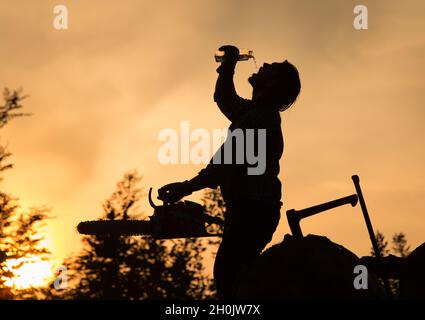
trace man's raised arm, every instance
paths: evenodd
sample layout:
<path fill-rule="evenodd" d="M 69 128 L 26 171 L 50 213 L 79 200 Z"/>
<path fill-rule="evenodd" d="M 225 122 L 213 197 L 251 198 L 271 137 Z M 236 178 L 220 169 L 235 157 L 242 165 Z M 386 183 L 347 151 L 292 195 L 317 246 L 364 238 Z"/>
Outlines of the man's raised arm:
<path fill-rule="evenodd" d="M 224 115 L 232 122 L 236 120 L 249 109 L 251 102 L 250 100 L 242 98 L 237 95 L 234 84 L 233 79 L 235 67 L 239 56 L 239 50 L 233 46 L 222 46 L 219 50 L 225 52 L 224 60 L 221 64 L 217 71 L 219 75 L 216 83 L 214 96 L 214 100 Z"/>

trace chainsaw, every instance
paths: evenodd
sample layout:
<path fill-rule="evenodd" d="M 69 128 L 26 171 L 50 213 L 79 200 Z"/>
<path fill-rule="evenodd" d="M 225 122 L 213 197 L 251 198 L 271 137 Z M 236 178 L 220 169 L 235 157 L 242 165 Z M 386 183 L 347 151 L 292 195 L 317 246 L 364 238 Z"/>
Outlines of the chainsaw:
<path fill-rule="evenodd" d="M 187 238 L 223 236 L 219 233 L 209 233 L 207 230 L 207 225 L 215 224 L 219 226 L 224 226 L 224 221 L 220 218 L 211 216 L 205 212 L 205 208 L 201 204 L 187 200 L 174 203 L 165 203 L 162 205 L 156 205 L 152 199 L 152 188 L 150 188 L 148 196 L 150 206 L 154 209 L 153 215 L 149 216 L 149 220 L 136 220 L 132 219 L 112 220 L 105 220 L 85 221 L 78 224 L 77 229 L 80 234 L 103 236 L 101 235 L 126 236 L 138 235 L 147 236 L 151 236 L 156 239 L 164 239 Z"/>

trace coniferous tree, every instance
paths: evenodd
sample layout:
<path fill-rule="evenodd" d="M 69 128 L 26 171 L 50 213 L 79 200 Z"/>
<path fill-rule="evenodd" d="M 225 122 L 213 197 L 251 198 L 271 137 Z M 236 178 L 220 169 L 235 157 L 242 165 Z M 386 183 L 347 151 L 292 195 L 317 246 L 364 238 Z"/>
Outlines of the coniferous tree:
<path fill-rule="evenodd" d="M 15 288 L 8 284 L 15 275 L 16 270 L 20 268 L 24 263 L 30 263 L 35 260 L 47 260 L 51 257 L 49 251 L 40 244 L 44 237 L 40 234 L 40 229 L 44 224 L 48 216 L 48 209 L 44 208 L 34 208 L 24 211 L 19 206 L 18 199 L 14 198 L 6 192 L 0 191 L 0 299 L 12 299 L 17 298 L 21 299 L 38 297 L 38 290 L 34 288 L 22 289 Z M 4 99 L 4 104 L 0 106 L 0 128 L 3 128 L 11 119 L 26 115 L 28 114 L 15 111 L 22 108 L 21 101 L 27 96 L 23 96 L 21 90 L 11 91 L 5 88 L 3 97 Z M 12 164 L 6 163 L 11 154 L 5 147 L 0 146 L 0 174 L 7 170 L 12 168 Z M 11 261 L 16 262 L 11 265 Z"/>
<path fill-rule="evenodd" d="M 46 295 L 51 298 L 76 299 L 128 299 L 132 300 L 149 299 L 205 299 L 208 280 L 204 274 L 203 255 L 205 248 L 202 239 L 195 239 L 156 240 L 150 237 L 142 237 L 138 236 L 128 237 L 107 235 L 103 236 L 83 236 L 84 247 L 81 253 L 76 256 L 68 258 L 65 262 L 69 287 L 62 290 L 53 289 Z M 141 179 L 136 172 L 129 172 L 117 185 L 117 189 L 105 202 L 103 206 L 103 219 L 139 219 L 143 216 L 138 212 L 136 204 L 142 197 L 142 193 L 138 185 Z"/>
<path fill-rule="evenodd" d="M 217 189 L 206 189 L 202 198 L 202 202 L 205 207 L 206 212 L 210 215 L 220 218 L 224 220 L 225 210 L 225 203 L 219 186 Z M 218 248 L 221 242 L 221 238 L 216 237 L 207 239 L 207 244 L 210 252 L 215 259 Z M 209 294 L 209 298 L 217 298 L 217 294 L 213 278 L 211 276 L 208 290 Z M 208 227 L 208 232 L 215 234 L 223 234 L 223 227 L 213 224 Z"/>
<path fill-rule="evenodd" d="M 407 257 L 410 253 L 410 246 L 407 245 L 406 235 L 402 232 L 398 233 L 395 233 L 392 238 L 392 251 L 397 255 L 401 257 Z"/>

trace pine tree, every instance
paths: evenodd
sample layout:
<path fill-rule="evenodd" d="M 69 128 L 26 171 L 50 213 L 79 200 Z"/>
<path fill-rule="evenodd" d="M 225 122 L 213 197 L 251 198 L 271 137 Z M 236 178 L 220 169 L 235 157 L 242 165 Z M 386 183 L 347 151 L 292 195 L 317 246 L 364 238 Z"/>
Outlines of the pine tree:
<path fill-rule="evenodd" d="M 206 189 L 203 196 L 202 201 L 203 205 L 205 206 L 205 210 L 209 215 L 220 218 L 224 220 L 225 208 L 225 203 L 221 191 L 220 186 L 216 189 Z M 207 243 L 210 252 L 215 259 L 218 248 L 221 242 L 221 238 L 208 238 Z M 217 294 L 213 278 L 210 278 L 209 283 L 208 294 L 208 298 L 213 299 L 217 298 Z M 216 234 L 223 234 L 223 227 L 218 225 L 212 224 L 207 229 L 209 233 Z"/>
<path fill-rule="evenodd" d="M 68 258 L 65 262 L 69 283 L 69 287 L 63 290 L 55 290 L 52 284 L 52 289 L 47 295 L 51 298 L 76 299 L 127 299 L 131 300 L 150 299 L 200 299 L 205 298 L 208 280 L 204 274 L 203 257 L 204 243 L 199 239 L 156 240 L 150 237 L 118 237 L 111 235 L 107 236 L 83 236 L 84 249 L 77 256 Z M 106 200 L 103 206 L 103 219 L 139 219 L 143 216 L 138 212 L 136 204 L 142 197 L 142 192 L 138 185 L 141 178 L 135 171 L 126 174 L 123 180 L 118 183 L 116 191 Z"/>
<path fill-rule="evenodd" d="M 37 289 L 32 288 L 20 290 L 7 285 L 8 280 L 14 277 L 16 271 L 22 265 L 24 260 L 28 263 L 35 258 L 43 260 L 47 260 L 51 257 L 49 251 L 39 243 L 43 240 L 40 230 L 48 217 L 48 209 L 43 207 L 39 208 L 32 208 L 26 211 L 21 210 L 17 199 L 0 190 L 0 299 L 11 299 L 16 298 L 23 299 L 36 297 L 38 293 Z M 22 108 L 21 101 L 27 96 L 22 96 L 21 90 L 11 91 L 5 88 L 4 93 L 4 105 L 0 106 L 0 128 L 3 128 L 11 119 L 28 114 L 22 113 L 16 113 L 16 110 Z M 6 162 L 11 155 L 4 146 L 0 146 L 0 173 L 12 168 L 12 164 Z M 18 262 L 14 266 L 7 262 L 13 261 Z"/>
<path fill-rule="evenodd" d="M 391 252 L 397 256 L 403 258 L 407 257 L 410 253 L 410 246 L 407 245 L 407 241 L 406 236 L 403 232 L 399 232 L 394 234 L 392 238 L 392 245 Z M 381 254 L 384 257 L 389 255 L 390 251 L 388 248 L 388 241 L 386 241 L 383 233 L 378 231 L 375 235 Z M 395 298 L 399 298 L 400 292 L 400 283 L 399 279 L 389 279 L 389 283 L 393 294 Z M 372 247 L 371 252 L 372 256 L 375 256 L 374 252 Z"/>
<path fill-rule="evenodd" d="M 395 233 L 392 238 L 392 251 L 397 255 L 401 257 L 407 257 L 410 253 L 410 246 L 407 245 L 406 235 L 404 233 L 400 232 L 401 233 Z"/>
<path fill-rule="evenodd" d="M 375 237 L 378 245 L 378 249 L 382 257 L 383 256 L 387 256 L 389 253 L 388 247 L 388 243 L 385 239 L 385 235 L 378 230 L 376 231 Z M 376 255 L 374 250 L 372 246 L 370 254 L 375 257 Z"/>

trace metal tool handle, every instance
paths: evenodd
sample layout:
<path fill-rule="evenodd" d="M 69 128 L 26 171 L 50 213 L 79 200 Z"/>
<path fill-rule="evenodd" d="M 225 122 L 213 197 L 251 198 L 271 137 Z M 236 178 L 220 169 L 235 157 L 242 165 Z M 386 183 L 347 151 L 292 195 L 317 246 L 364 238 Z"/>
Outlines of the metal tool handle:
<path fill-rule="evenodd" d="M 385 266 L 383 262 L 382 256 L 378 246 L 374 231 L 364 199 L 360 185 L 360 180 L 358 175 L 353 175 L 352 178 L 357 194 L 361 208 L 365 221 L 374 252 L 379 266 L 381 270 L 382 278 L 388 296 L 391 300 L 393 298 L 391 288 L 388 281 L 387 274 Z"/>
<path fill-rule="evenodd" d="M 290 227 L 292 235 L 296 237 L 303 237 L 300 225 L 300 221 L 305 218 L 319 213 L 328 210 L 344 205 L 349 204 L 354 207 L 357 203 L 358 198 L 356 194 L 351 194 L 353 195 L 348 196 L 338 199 L 314 206 L 305 209 L 299 210 L 291 209 L 286 212 L 288 223 Z"/>

